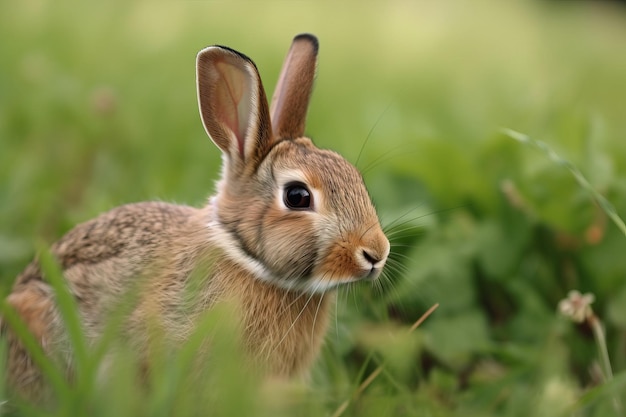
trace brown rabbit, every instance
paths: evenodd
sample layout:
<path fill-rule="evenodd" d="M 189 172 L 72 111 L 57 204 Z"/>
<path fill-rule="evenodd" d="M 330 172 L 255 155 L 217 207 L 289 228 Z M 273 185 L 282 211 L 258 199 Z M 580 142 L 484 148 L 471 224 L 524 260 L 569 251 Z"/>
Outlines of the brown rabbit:
<path fill-rule="evenodd" d="M 296 376 L 307 371 L 320 349 L 328 323 L 333 288 L 349 282 L 377 279 L 391 249 L 358 170 L 335 152 L 317 149 L 304 135 L 305 120 L 315 73 L 318 44 L 315 37 L 306 33 L 295 37 L 282 69 L 270 110 L 256 66 L 249 58 L 227 47 L 214 46 L 201 50 L 197 57 L 197 83 L 200 114 L 207 133 L 223 153 L 222 175 L 216 193 L 202 209 L 149 201 L 121 206 L 74 228 L 52 246 L 51 252 L 60 265 L 70 291 L 76 299 L 87 341 L 97 341 L 102 332 L 104 320 L 121 298 L 139 283 L 140 294 L 123 330 L 130 346 L 140 352 L 147 347 L 148 323 L 156 323 L 173 343 L 183 342 L 193 329 L 195 318 L 220 300 L 233 300 L 239 307 L 244 350 L 272 376 Z M 17 279 L 8 300 L 48 355 L 54 358 L 65 369 L 72 369 L 71 350 L 61 316 L 55 305 L 55 293 L 34 260 Z M 7 371 L 10 386 L 26 398 L 39 399 L 47 392 L 42 375 L 15 334 L 5 327 L 9 348 Z"/>

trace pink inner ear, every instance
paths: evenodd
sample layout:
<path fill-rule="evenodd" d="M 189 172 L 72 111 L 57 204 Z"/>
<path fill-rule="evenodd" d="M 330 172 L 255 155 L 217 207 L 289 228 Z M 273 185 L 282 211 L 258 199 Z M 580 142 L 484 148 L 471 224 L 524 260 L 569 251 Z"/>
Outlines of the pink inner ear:
<path fill-rule="evenodd" d="M 216 86 L 217 105 L 216 112 L 220 121 L 234 134 L 237 140 L 239 154 L 243 157 L 244 153 L 244 143 L 248 125 L 248 119 L 250 115 L 250 99 L 247 85 L 248 81 L 244 72 L 240 69 L 226 62 L 217 62 L 216 67 L 220 74 L 223 81 Z"/>

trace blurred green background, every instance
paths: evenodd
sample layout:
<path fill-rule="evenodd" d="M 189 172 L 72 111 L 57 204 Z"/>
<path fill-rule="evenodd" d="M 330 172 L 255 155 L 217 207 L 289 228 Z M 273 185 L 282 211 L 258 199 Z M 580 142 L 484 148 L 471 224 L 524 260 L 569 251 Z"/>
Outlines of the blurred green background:
<path fill-rule="evenodd" d="M 195 92 L 195 53 L 208 44 L 225 44 L 250 56 L 257 63 L 269 96 L 293 35 L 311 31 L 321 40 L 318 78 L 309 113 L 308 132 L 319 146 L 335 149 L 360 167 L 384 223 L 391 226 L 395 262 L 389 268 L 383 291 L 363 286 L 340 292 L 336 323 L 314 372 L 306 409 L 315 415 L 331 414 L 381 362 L 385 370 L 347 409 L 344 415 L 598 415 L 611 415 L 610 390 L 588 391 L 599 384 L 597 353 L 589 327 L 575 325 L 557 316 L 556 305 L 572 288 L 596 294 L 594 309 L 606 326 L 609 351 L 617 378 L 616 395 L 626 398 L 626 238 L 567 170 L 542 152 L 512 140 L 500 130 L 507 127 L 543 141 L 580 170 L 595 188 L 614 204 L 619 215 L 626 217 L 626 10 L 621 4 L 597 2 L 467 1 L 438 2 L 396 1 L 384 2 L 276 1 L 61 2 L 29 1 L 0 3 L 0 285 L 5 291 L 33 255 L 38 242 L 51 243 L 76 224 L 122 203 L 154 199 L 200 206 L 212 192 L 219 170 L 219 152 L 205 134 L 198 116 Z M 436 301 L 441 307 L 410 337 L 405 330 Z"/>

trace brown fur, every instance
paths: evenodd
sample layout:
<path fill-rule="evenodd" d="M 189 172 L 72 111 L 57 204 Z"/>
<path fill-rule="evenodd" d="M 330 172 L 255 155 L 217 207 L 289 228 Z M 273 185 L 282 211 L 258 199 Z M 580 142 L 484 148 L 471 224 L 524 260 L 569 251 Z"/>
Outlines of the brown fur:
<path fill-rule="evenodd" d="M 50 318 L 55 308 L 48 288 L 40 283 L 33 282 L 33 284 L 12 293 L 8 298 L 7 302 L 16 312 L 26 324 L 28 329 L 39 343 L 45 352 L 49 353 L 49 342 L 51 338 L 50 329 Z M 8 353 L 8 358 L 6 371 L 8 376 L 8 381 L 12 390 L 28 393 L 30 398 L 35 401 L 40 402 L 48 399 L 50 395 L 40 370 L 34 364 L 23 344 L 13 332 L 6 332 L 3 322 L 2 331 L 7 333 Z"/>
<path fill-rule="evenodd" d="M 194 331 L 199 318 L 219 302 L 231 302 L 239 309 L 235 319 L 242 333 L 242 342 L 248 357 L 270 376 L 291 377 L 306 374 L 322 345 L 335 295 L 329 290 L 343 283 L 377 278 L 390 250 L 359 172 L 336 153 L 316 148 L 309 138 L 302 137 L 316 59 L 317 41 L 310 34 L 296 37 L 288 55 L 275 97 L 280 98 L 271 115 L 256 67 L 247 57 L 224 47 L 209 47 L 198 54 L 198 95 L 202 120 L 210 137 L 224 154 L 224 167 L 216 196 L 202 209 L 156 202 L 123 205 L 72 229 L 50 249 L 59 263 L 70 291 L 77 301 L 83 329 L 90 346 L 100 339 L 107 319 L 126 303 L 131 307 L 122 328 L 121 338 L 138 353 L 148 372 L 151 365 L 149 352 L 153 335 L 160 334 L 173 346 L 180 346 Z M 46 353 L 71 376 L 73 361 L 71 349 L 53 294 L 36 260 L 18 276 L 8 300 Z M 36 401 L 50 395 L 37 368 L 16 336 L 6 326 L 2 328 L 9 342 L 8 381 L 13 390 Z M 309 190 L 312 204 L 303 208 L 290 207 L 283 197 L 294 182 Z"/>

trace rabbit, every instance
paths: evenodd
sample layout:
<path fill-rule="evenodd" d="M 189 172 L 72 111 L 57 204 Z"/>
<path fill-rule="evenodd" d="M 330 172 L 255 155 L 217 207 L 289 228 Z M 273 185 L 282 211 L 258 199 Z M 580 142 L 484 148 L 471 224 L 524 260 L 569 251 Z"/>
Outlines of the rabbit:
<path fill-rule="evenodd" d="M 133 287 L 139 292 L 123 328 L 124 340 L 139 353 L 146 349 L 149 336 L 148 323 L 157 324 L 173 345 L 183 342 L 194 329 L 194 319 L 223 300 L 238 304 L 242 349 L 269 377 L 294 378 L 306 374 L 322 347 L 337 287 L 352 282 L 374 280 L 380 275 L 391 249 L 359 171 L 336 152 L 319 149 L 304 135 L 306 116 L 317 65 L 318 40 L 312 34 L 300 34 L 294 38 L 284 63 L 270 107 L 256 66 L 249 57 L 225 46 L 210 46 L 198 52 L 196 64 L 199 111 L 205 131 L 222 152 L 222 168 L 215 194 L 202 209 L 159 202 L 142 202 L 120 206 L 73 228 L 50 248 L 72 295 L 76 300 L 86 340 L 95 342 L 102 333 L 106 317 Z M 18 277 L 7 300 L 46 353 L 71 374 L 73 360 L 70 345 L 51 285 L 47 282 L 36 259 Z M 8 340 L 7 383 L 21 396 L 37 401 L 49 394 L 44 378 L 19 339 L 5 322 L 2 330 Z"/>

